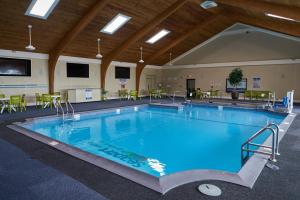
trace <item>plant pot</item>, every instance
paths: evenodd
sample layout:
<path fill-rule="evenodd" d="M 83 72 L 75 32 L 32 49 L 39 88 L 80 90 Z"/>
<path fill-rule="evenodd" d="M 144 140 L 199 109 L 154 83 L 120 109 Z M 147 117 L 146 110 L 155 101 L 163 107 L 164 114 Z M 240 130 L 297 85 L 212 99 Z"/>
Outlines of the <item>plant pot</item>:
<path fill-rule="evenodd" d="M 239 99 L 239 92 L 235 91 L 232 91 L 231 95 L 233 100 L 235 100 Z"/>

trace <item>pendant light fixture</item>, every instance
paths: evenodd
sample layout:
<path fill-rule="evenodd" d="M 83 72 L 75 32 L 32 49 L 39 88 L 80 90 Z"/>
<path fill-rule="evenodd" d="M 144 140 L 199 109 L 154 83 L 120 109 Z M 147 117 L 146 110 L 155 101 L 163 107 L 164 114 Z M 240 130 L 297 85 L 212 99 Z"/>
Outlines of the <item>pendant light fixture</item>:
<path fill-rule="evenodd" d="M 103 57 L 100 52 L 100 41 L 101 41 L 99 37 L 97 40 L 98 49 L 98 53 L 96 54 L 96 58 L 99 59 L 101 59 Z"/>
<path fill-rule="evenodd" d="M 170 52 L 169 57 L 169 66 L 170 66 L 174 65 L 172 63 L 172 52 Z"/>
<path fill-rule="evenodd" d="M 144 63 L 143 56 L 143 47 L 140 47 L 140 58 L 139 63 Z"/>
<path fill-rule="evenodd" d="M 32 45 L 31 41 L 32 43 L 31 38 L 31 33 L 32 25 L 28 25 L 29 35 L 29 45 L 25 47 L 27 49 L 25 50 L 34 51 L 36 48 Z"/>

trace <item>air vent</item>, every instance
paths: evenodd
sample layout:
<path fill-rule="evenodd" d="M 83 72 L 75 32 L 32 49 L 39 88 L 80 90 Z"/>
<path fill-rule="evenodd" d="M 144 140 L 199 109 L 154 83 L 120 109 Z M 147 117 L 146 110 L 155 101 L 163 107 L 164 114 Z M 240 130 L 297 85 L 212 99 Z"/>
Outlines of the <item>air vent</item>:
<path fill-rule="evenodd" d="M 212 1 L 205 1 L 199 5 L 204 9 L 208 9 L 213 8 L 218 6 L 218 4 L 216 2 Z"/>

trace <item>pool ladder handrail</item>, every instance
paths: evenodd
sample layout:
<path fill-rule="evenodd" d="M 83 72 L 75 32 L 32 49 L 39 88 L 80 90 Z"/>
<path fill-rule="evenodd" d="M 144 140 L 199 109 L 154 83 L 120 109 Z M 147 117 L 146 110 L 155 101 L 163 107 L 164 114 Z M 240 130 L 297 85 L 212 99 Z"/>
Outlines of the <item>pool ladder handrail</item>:
<path fill-rule="evenodd" d="M 62 117 L 64 121 L 65 116 L 64 109 L 62 107 L 61 103 L 57 102 L 56 105 L 57 117 L 59 114 L 59 107 L 62 113 Z"/>
<path fill-rule="evenodd" d="M 242 165 L 248 160 L 250 156 L 250 152 L 255 153 L 267 155 L 269 155 L 271 161 L 276 162 L 276 155 L 280 155 L 279 150 L 279 129 L 278 125 L 274 123 L 271 123 L 266 126 L 258 131 L 245 141 L 241 146 L 241 157 Z M 260 144 L 252 143 L 252 141 L 266 131 L 266 130 L 270 130 L 272 133 L 272 146 L 269 146 Z M 258 150 L 254 150 L 250 149 L 250 146 L 262 147 L 264 148 L 271 149 L 271 153 L 266 151 Z M 247 152 L 246 157 L 244 156 L 244 152 Z"/>
<path fill-rule="evenodd" d="M 69 111 L 69 107 L 68 109 L 69 105 L 72 112 L 73 118 L 75 114 L 75 111 L 72 105 L 69 101 L 65 101 L 66 108 L 66 112 L 68 115 Z"/>

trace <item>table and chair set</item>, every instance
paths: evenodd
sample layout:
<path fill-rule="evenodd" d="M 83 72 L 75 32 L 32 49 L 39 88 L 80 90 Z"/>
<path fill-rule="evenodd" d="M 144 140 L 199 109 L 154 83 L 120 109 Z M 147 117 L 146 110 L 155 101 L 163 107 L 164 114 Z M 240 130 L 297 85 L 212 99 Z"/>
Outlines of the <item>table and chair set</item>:
<path fill-rule="evenodd" d="M 21 95 L 12 95 L 8 97 L 7 98 L 5 94 L 0 94 L 0 112 L 2 115 L 6 109 L 10 114 L 13 110 L 15 112 L 19 111 L 21 112 L 26 111 L 27 103 L 25 94 Z M 51 109 L 61 103 L 61 96 L 60 92 L 56 92 L 52 94 L 43 94 L 41 95 L 38 93 L 35 94 L 36 108 L 39 108 L 44 109 L 48 107 L 52 108 Z"/>

